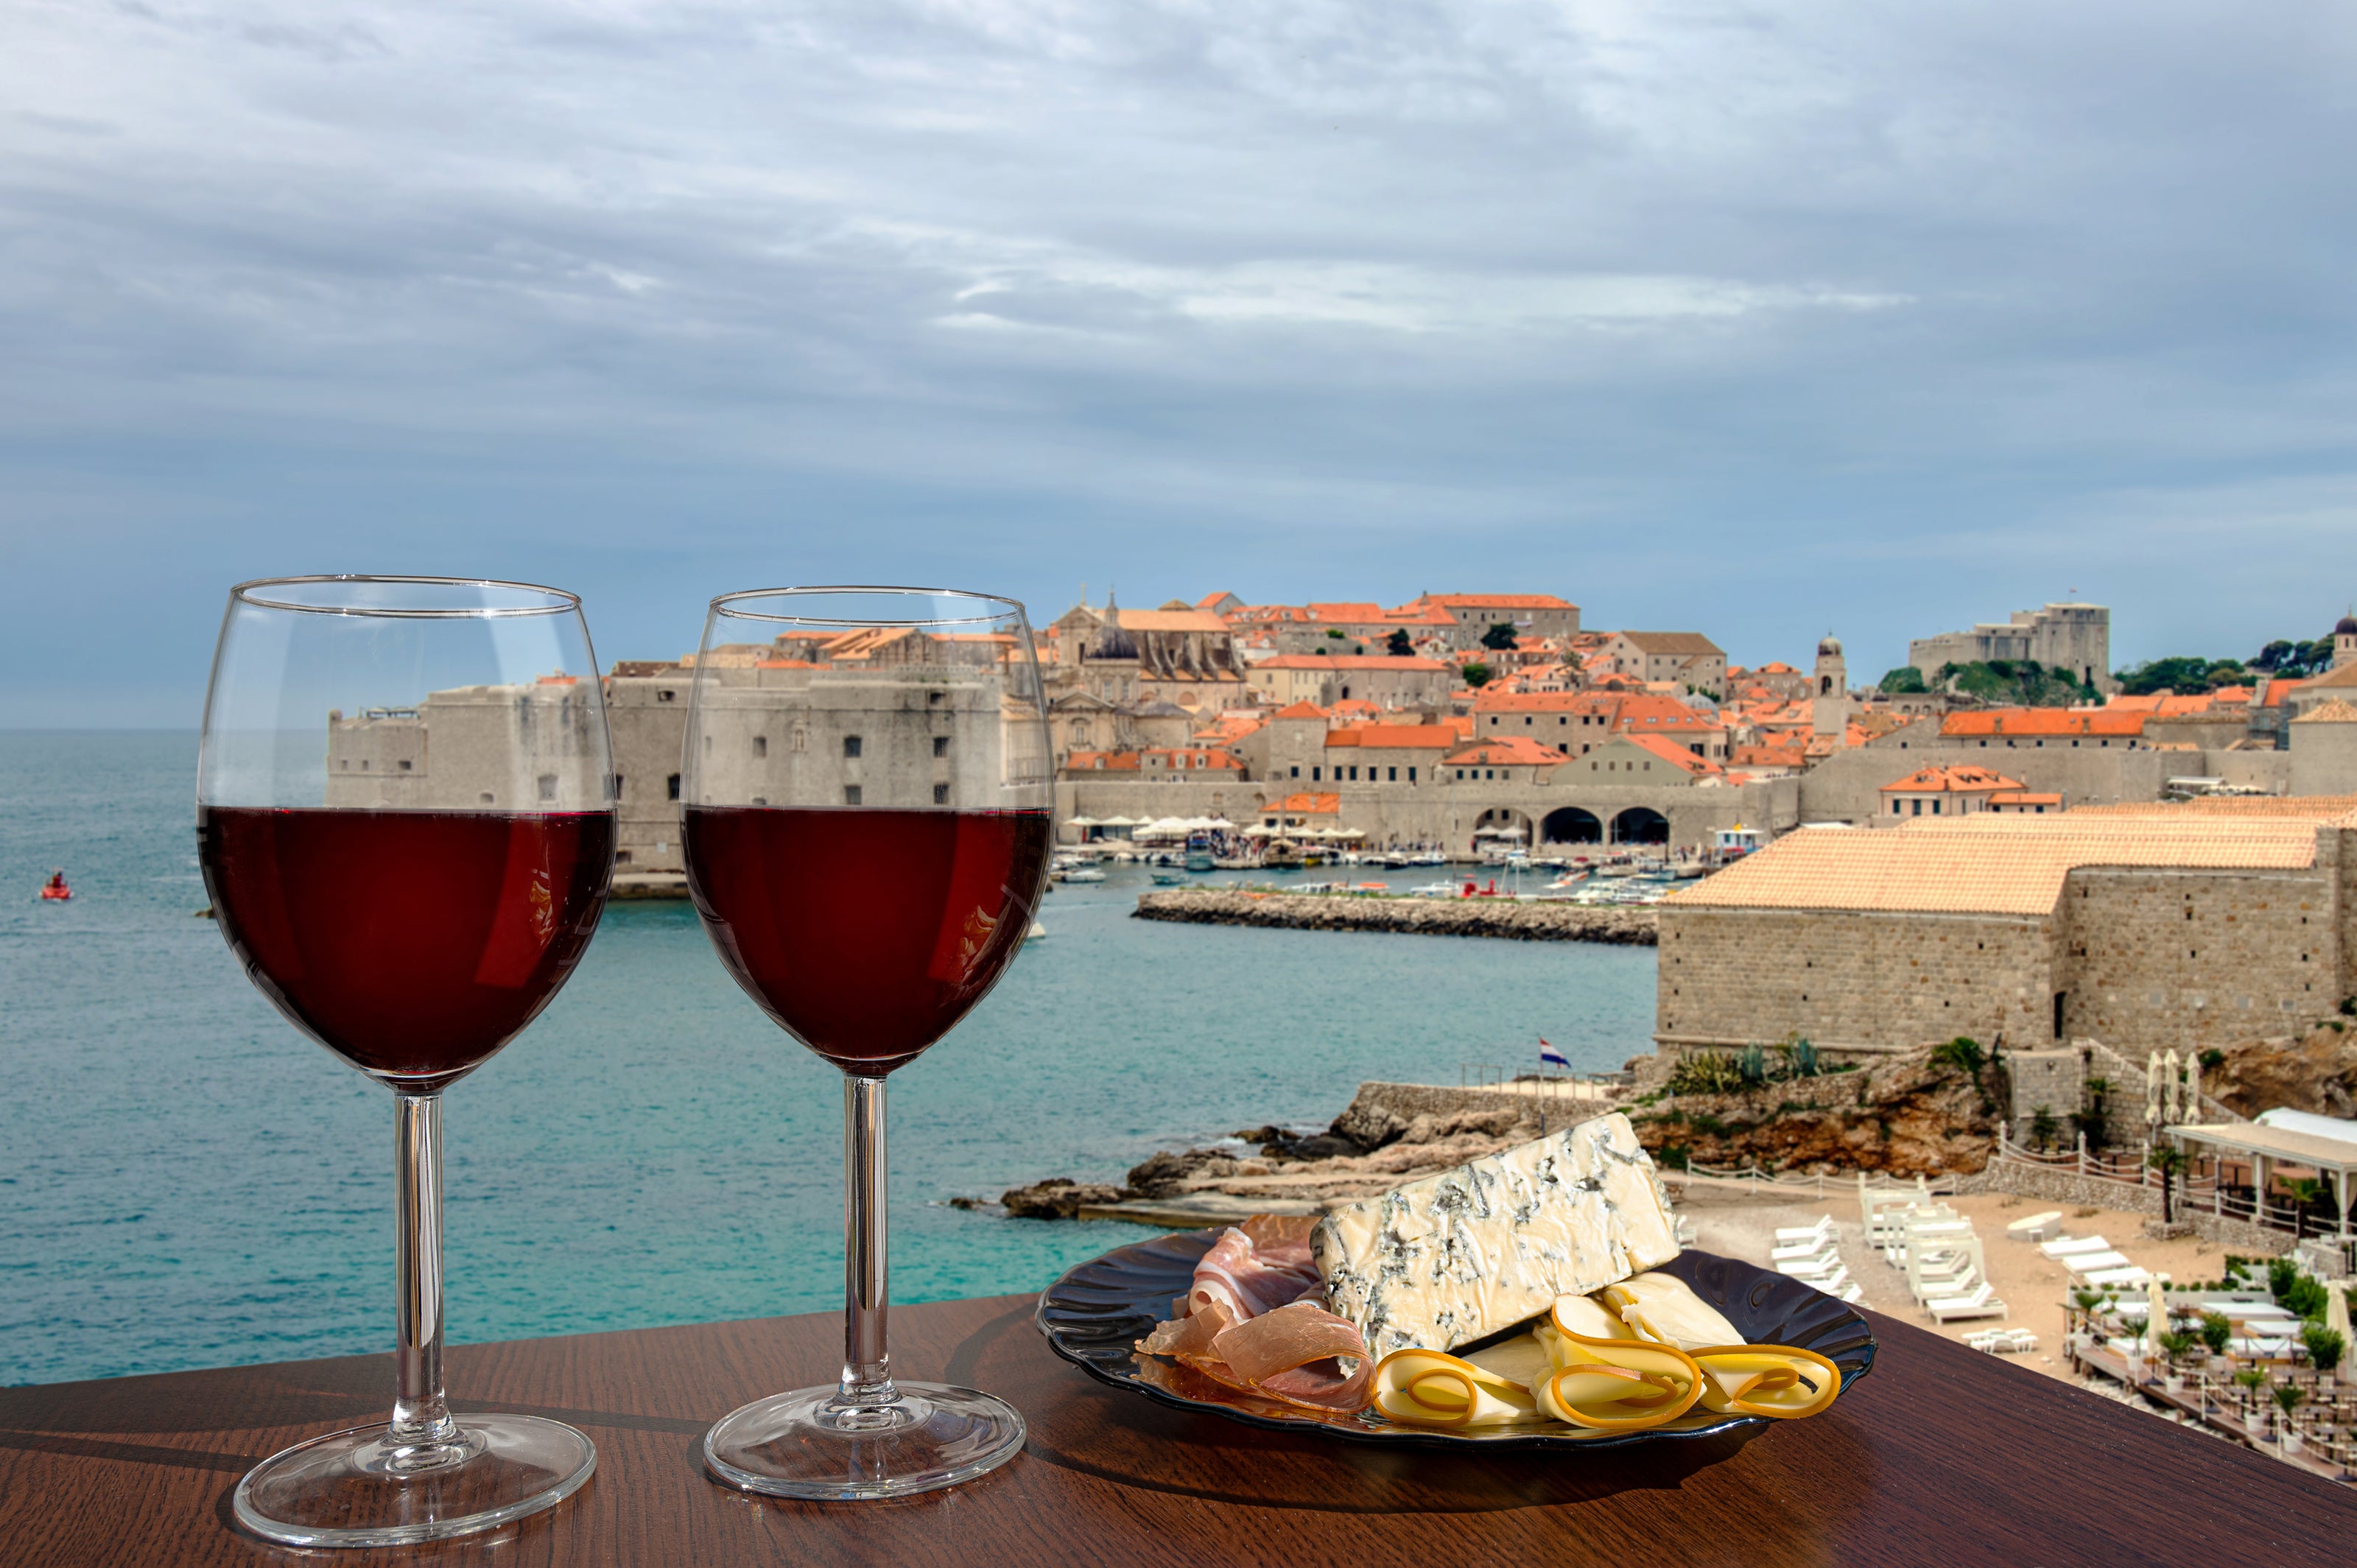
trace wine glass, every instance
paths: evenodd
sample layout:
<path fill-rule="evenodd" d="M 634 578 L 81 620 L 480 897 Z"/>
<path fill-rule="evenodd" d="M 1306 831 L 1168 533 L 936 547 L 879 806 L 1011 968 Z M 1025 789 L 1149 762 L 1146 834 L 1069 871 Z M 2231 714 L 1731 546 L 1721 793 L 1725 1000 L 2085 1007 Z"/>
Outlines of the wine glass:
<path fill-rule="evenodd" d="M 1031 929 L 1050 851 L 1052 791 L 1046 723 L 1032 637 L 1019 603 L 950 590 L 845 586 L 750 591 L 714 599 L 694 671 L 683 756 L 683 838 L 691 894 L 724 965 L 771 1020 L 845 1074 L 846 1350 L 839 1384 L 774 1395 L 737 1409 L 705 1434 L 705 1464 L 717 1479 L 749 1491 L 803 1498 L 896 1497 L 956 1484 L 1001 1465 L 1022 1447 L 1026 1426 L 1012 1405 L 974 1390 L 893 1380 L 888 1350 L 885 1078 L 940 1039 L 989 992 Z"/>
<path fill-rule="evenodd" d="M 272 1541 L 305 1546 L 391 1545 L 472 1533 L 553 1506 L 589 1478 L 597 1455 L 587 1437 L 560 1423 L 518 1414 L 452 1415 L 443 1390 L 441 1093 L 522 1031 L 576 966 L 597 923 L 608 887 L 615 838 L 614 779 L 602 687 L 576 596 L 544 586 L 436 578 L 326 576 L 247 582 L 231 590 L 207 696 L 199 783 L 199 855 L 220 929 L 255 984 L 301 1032 L 394 1093 L 397 1228 L 395 1393 L 390 1420 L 312 1439 L 272 1456 L 241 1480 L 232 1502 L 240 1524 Z"/>

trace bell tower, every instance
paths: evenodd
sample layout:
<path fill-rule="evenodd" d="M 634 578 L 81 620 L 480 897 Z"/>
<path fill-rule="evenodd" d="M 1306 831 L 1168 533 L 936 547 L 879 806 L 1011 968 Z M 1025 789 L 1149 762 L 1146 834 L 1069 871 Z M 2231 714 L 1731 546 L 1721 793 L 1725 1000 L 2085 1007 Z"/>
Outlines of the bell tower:
<path fill-rule="evenodd" d="M 2357 611 L 2340 618 L 2334 628 L 2331 669 L 2338 670 L 2357 661 Z"/>
<path fill-rule="evenodd" d="M 1812 727 L 1815 736 L 1846 736 L 1853 705 L 1849 698 L 1845 658 L 1841 643 L 1829 633 L 1817 646 L 1812 692 Z"/>

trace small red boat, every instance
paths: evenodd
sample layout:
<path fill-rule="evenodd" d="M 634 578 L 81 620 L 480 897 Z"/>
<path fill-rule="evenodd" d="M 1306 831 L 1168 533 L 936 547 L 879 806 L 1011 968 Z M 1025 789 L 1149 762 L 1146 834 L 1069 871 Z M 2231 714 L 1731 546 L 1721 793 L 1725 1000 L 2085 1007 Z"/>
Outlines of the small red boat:
<path fill-rule="evenodd" d="M 49 879 L 41 887 L 39 896 L 42 900 L 62 901 L 70 899 L 73 896 L 61 870 L 53 872 Z"/>

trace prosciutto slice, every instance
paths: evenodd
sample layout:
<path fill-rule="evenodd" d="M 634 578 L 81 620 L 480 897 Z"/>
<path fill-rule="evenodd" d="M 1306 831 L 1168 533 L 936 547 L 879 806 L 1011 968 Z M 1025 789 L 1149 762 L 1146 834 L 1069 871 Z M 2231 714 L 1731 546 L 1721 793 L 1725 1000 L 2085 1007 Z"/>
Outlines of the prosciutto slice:
<path fill-rule="evenodd" d="M 1315 1218 L 1255 1216 L 1240 1228 L 1229 1228 L 1198 1263 L 1186 1304 L 1191 1315 L 1215 1304 L 1222 1306 L 1239 1323 L 1322 1291 L 1322 1281 L 1310 1256 L 1308 1239 Z"/>
<path fill-rule="evenodd" d="M 1255 1217 L 1222 1234 L 1197 1266 L 1189 1294 L 1172 1303 L 1179 1316 L 1159 1325 L 1134 1348 L 1141 1354 L 1168 1356 L 1221 1383 L 1308 1410 L 1351 1412 L 1364 1408 L 1372 1399 L 1373 1364 L 1358 1327 L 1324 1307 L 1323 1287 L 1308 1246 L 1315 1217 Z"/>
<path fill-rule="evenodd" d="M 1362 1409 L 1371 1400 L 1373 1366 L 1358 1326 L 1318 1305 L 1295 1302 L 1222 1330 L 1211 1341 L 1211 1351 L 1243 1381 L 1265 1395 L 1304 1408 L 1346 1412 Z M 1342 1369 L 1345 1359 L 1352 1363 L 1351 1371 Z"/>

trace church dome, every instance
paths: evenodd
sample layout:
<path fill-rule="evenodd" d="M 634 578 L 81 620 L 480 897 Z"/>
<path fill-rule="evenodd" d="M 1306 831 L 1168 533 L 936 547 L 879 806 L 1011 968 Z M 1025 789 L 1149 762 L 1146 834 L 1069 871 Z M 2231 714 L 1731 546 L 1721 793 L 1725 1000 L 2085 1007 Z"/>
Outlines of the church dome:
<path fill-rule="evenodd" d="M 1817 654 L 1821 657 L 1840 657 L 1843 653 L 1842 644 L 1835 639 L 1828 635 L 1817 646 Z"/>
<path fill-rule="evenodd" d="M 2335 636 L 2343 636 L 2357 635 L 2357 615 L 2344 615 L 2336 624 L 2333 630 Z"/>

